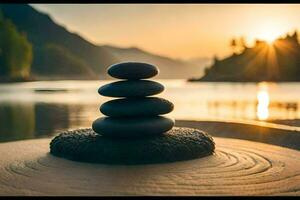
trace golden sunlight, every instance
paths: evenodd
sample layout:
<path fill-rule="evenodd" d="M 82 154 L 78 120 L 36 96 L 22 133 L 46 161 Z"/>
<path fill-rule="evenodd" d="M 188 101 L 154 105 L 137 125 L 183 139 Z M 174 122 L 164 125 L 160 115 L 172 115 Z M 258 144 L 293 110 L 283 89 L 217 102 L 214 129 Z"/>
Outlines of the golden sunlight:
<path fill-rule="evenodd" d="M 265 83 L 261 83 L 257 86 L 259 87 L 257 94 L 257 102 L 258 100 L 257 109 L 257 116 L 259 120 L 266 120 L 269 116 L 269 102 L 270 102 L 268 90 L 268 85 Z"/>
<path fill-rule="evenodd" d="M 269 44 L 271 44 L 280 36 L 275 33 L 277 32 L 264 32 L 261 36 L 262 39 L 264 40 Z"/>
<path fill-rule="evenodd" d="M 265 41 L 269 44 L 271 44 L 284 33 L 280 25 L 273 22 L 266 22 L 261 24 L 257 38 Z"/>

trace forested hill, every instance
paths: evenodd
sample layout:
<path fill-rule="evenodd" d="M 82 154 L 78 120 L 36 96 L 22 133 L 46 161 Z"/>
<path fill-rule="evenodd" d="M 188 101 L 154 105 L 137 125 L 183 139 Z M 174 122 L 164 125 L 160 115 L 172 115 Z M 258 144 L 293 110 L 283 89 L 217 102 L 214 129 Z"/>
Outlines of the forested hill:
<path fill-rule="evenodd" d="M 213 81 L 246 82 L 250 82 L 271 81 L 275 82 L 279 81 L 300 81 L 300 47 L 296 30 L 293 35 L 286 35 L 286 37 L 275 40 L 271 45 L 266 42 L 257 40 L 255 46 L 251 48 L 245 47 L 241 53 L 236 53 L 222 60 L 215 59 L 213 65 L 205 70 L 205 75 L 198 79 L 191 79 L 191 81 Z"/>
<path fill-rule="evenodd" d="M 89 42 L 76 33 L 72 33 L 62 26 L 54 22 L 49 15 L 40 12 L 28 5 L 24 4 L 0 4 L 0 10 L 4 17 L 12 21 L 20 32 L 24 32 L 32 46 L 33 50 L 33 60 L 31 68 L 31 75 L 39 80 L 58 79 L 101 79 L 108 78 L 105 72 L 107 67 L 113 63 L 130 60 L 149 62 L 157 65 L 160 69 L 161 73 L 157 78 L 186 78 L 197 75 L 202 75 L 203 70 L 202 66 L 206 64 L 205 62 L 198 65 L 191 62 L 163 57 L 146 52 L 136 48 L 126 48 L 124 49 L 116 47 L 95 45 Z"/>

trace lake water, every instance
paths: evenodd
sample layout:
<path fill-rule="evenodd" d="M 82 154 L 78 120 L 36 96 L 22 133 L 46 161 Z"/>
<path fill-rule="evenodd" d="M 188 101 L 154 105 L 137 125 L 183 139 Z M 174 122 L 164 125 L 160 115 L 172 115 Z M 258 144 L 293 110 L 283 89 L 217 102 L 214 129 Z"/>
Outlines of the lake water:
<path fill-rule="evenodd" d="M 99 106 L 103 103 L 111 98 L 99 96 L 96 90 L 102 85 L 112 81 L 43 81 L 39 82 L 30 82 L 22 83 L 0 84 L 0 142 L 7 141 L 51 136 L 62 130 L 90 127 L 92 122 L 98 117 L 103 116 L 99 111 Z M 182 119 L 187 120 L 257 120 L 261 121 L 270 120 L 294 120 L 300 118 L 300 83 L 261 83 L 257 84 L 253 83 L 189 83 L 184 80 L 157 80 L 166 86 L 165 91 L 157 96 L 166 98 L 174 103 L 175 107 L 174 111 L 168 115 L 178 120 Z"/>

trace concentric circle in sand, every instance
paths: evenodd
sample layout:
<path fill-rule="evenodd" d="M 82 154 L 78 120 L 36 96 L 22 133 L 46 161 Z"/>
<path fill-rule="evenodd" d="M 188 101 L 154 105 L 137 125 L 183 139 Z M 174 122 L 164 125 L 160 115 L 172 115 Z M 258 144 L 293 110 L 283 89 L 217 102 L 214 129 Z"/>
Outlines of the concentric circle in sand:
<path fill-rule="evenodd" d="M 216 144 L 215 154 L 203 158 L 186 161 L 162 164 L 138 165 L 107 165 L 76 162 L 55 157 L 49 154 L 49 147 L 50 139 L 41 139 L 4 143 L 0 144 L 0 195 L 300 195 L 300 152 L 295 150 L 267 144 L 234 139 L 229 139 L 214 137 Z"/>

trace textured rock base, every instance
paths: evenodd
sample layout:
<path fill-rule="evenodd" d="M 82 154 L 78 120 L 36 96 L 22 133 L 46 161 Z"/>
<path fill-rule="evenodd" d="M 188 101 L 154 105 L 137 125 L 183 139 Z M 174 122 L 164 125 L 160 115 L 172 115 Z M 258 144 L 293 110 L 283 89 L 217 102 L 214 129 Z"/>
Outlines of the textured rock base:
<path fill-rule="evenodd" d="M 161 163 L 178 161 L 198 158 L 210 155 L 214 152 L 215 144 L 211 136 L 197 129 L 187 128 L 182 128 L 174 127 L 173 129 L 160 136 L 156 136 L 136 139 L 115 139 L 104 137 L 96 133 L 91 129 L 81 129 L 63 132 L 52 140 L 50 144 L 50 153 L 56 156 L 65 158 L 76 161 L 109 164 L 140 164 Z"/>

